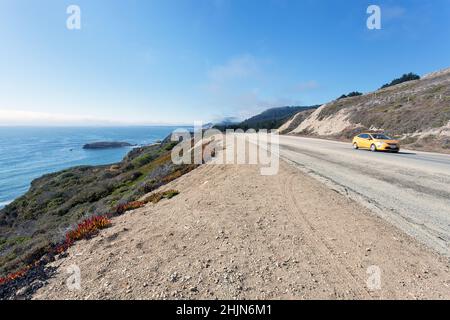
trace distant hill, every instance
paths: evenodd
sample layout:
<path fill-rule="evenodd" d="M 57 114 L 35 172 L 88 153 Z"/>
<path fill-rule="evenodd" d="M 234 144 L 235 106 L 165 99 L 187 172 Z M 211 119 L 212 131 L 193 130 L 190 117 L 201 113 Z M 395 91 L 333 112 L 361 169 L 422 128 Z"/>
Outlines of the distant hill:
<path fill-rule="evenodd" d="M 390 135 L 402 140 L 402 144 L 415 149 L 444 152 L 450 153 L 450 68 L 426 75 L 422 78 L 413 74 L 408 74 L 391 82 L 388 86 L 371 93 L 335 100 L 323 105 L 306 117 L 302 113 L 293 125 L 288 121 L 281 127 L 283 133 L 324 137 L 328 137 L 345 140 L 349 139 L 359 132 L 369 130 L 383 131 Z"/>
<path fill-rule="evenodd" d="M 223 131 L 227 129 L 241 129 L 245 130 L 252 129 L 258 130 L 261 129 L 265 129 L 269 130 L 278 128 L 290 118 L 297 113 L 306 110 L 314 109 L 320 106 L 285 106 L 287 107 L 272 108 L 265 111 L 259 114 L 237 124 L 215 125 L 215 129 L 216 128 Z"/>
<path fill-rule="evenodd" d="M 215 123 L 215 125 L 224 125 L 222 126 L 232 125 L 240 123 L 240 121 L 235 117 L 225 117 L 227 118 L 223 118 L 220 122 Z"/>

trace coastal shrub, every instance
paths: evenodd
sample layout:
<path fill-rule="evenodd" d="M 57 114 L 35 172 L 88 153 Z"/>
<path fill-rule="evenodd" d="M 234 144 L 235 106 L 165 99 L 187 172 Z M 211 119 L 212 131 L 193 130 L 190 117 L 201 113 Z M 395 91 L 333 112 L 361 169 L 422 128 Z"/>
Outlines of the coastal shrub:
<path fill-rule="evenodd" d="M 163 182 L 167 183 L 172 181 L 182 176 L 183 174 L 182 170 L 177 170 L 175 171 L 163 178 Z"/>
<path fill-rule="evenodd" d="M 60 197 L 58 197 L 48 202 L 47 207 L 49 210 L 57 207 L 61 205 L 65 202 L 64 198 Z"/>
<path fill-rule="evenodd" d="M 27 250 L 23 259 L 23 263 L 24 265 L 28 265 L 38 260 L 47 253 L 51 250 L 51 246 L 49 242 L 47 241 L 32 241 L 34 242 L 29 245 L 30 250 Z M 16 247 L 15 249 L 18 256 L 22 252 L 21 248 Z"/>
<path fill-rule="evenodd" d="M 113 192 L 114 188 L 114 186 L 106 182 L 99 182 L 94 186 L 93 186 L 89 189 L 83 191 L 78 194 L 78 196 L 74 197 L 75 203 L 83 203 L 87 202 L 92 203 L 97 201 L 107 196 Z"/>
<path fill-rule="evenodd" d="M 152 194 L 145 199 L 145 202 L 150 203 L 150 202 L 154 204 L 158 203 L 163 197 L 162 192 L 157 192 Z"/>
<path fill-rule="evenodd" d="M 179 142 L 172 142 L 168 144 L 163 148 L 167 151 L 171 151 L 178 143 Z"/>
<path fill-rule="evenodd" d="M 68 179 L 73 177 L 77 177 L 76 176 L 73 172 L 62 172 L 64 173 L 60 174 L 59 178 L 62 180 L 64 179 Z"/>
<path fill-rule="evenodd" d="M 175 170 L 161 179 L 161 181 L 165 184 L 174 180 L 191 171 L 197 167 L 199 165 L 192 164 L 191 165 L 187 165 L 179 167 Z"/>
<path fill-rule="evenodd" d="M 142 178 L 143 173 L 139 171 L 135 171 L 133 172 L 129 175 L 129 179 L 128 182 L 132 182 L 140 178 L 141 176 Z"/>
<path fill-rule="evenodd" d="M 101 177 L 101 179 L 111 179 L 115 177 L 120 174 L 118 171 L 106 171 Z"/>
<path fill-rule="evenodd" d="M 115 191 L 118 187 L 121 187 L 126 186 L 135 181 L 141 177 L 142 177 L 143 173 L 139 171 L 131 171 L 133 172 L 123 174 L 116 178 L 116 185 L 113 187 Z"/>
<path fill-rule="evenodd" d="M 1 251 L 7 247 L 13 245 L 17 245 L 22 244 L 30 240 L 32 238 L 24 236 L 19 236 L 21 237 L 17 237 L 8 239 L 4 238 L 0 238 L 0 251 Z"/>
<path fill-rule="evenodd" d="M 178 195 L 179 193 L 179 191 L 177 190 L 168 190 L 163 193 L 163 197 L 169 199 L 170 199 Z"/>
<path fill-rule="evenodd" d="M 143 194 L 146 194 L 151 192 L 158 188 L 161 184 L 162 183 L 148 182 L 146 183 L 145 183 L 141 186 L 139 191 Z"/>
<path fill-rule="evenodd" d="M 136 169 L 143 166 L 153 161 L 156 157 L 154 154 L 145 154 L 143 155 L 138 157 L 133 160 L 132 163 Z"/>
<path fill-rule="evenodd" d="M 382 86 L 381 89 L 389 87 L 405 82 L 409 81 L 418 80 L 420 79 L 420 76 L 416 74 L 412 73 L 408 73 L 403 75 L 399 78 L 393 80 L 389 83 Z"/>
<path fill-rule="evenodd" d="M 352 91 L 354 92 L 351 92 L 347 95 L 344 94 L 340 96 L 337 100 L 339 100 L 352 97 L 360 96 L 364 95 L 362 93 L 357 91 Z"/>

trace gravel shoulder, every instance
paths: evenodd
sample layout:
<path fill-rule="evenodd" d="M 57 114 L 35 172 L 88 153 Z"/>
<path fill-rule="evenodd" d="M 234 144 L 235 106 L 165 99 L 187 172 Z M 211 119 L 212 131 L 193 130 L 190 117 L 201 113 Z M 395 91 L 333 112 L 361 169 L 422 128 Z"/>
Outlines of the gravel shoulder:
<path fill-rule="evenodd" d="M 68 256 L 51 263 L 57 270 L 55 276 L 34 295 L 35 299 L 288 299 L 450 299 L 450 262 L 448 258 L 436 254 L 355 202 L 329 188 L 285 162 L 281 162 L 279 174 L 274 176 L 260 176 L 258 166 L 216 165 L 204 165 L 167 185 L 163 189 L 178 189 L 181 193 L 174 198 L 133 211 L 113 220 L 113 226 L 91 240 L 80 242 L 68 250 Z M 81 290 L 69 291 L 66 285 L 70 265 L 79 266 L 81 273 Z M 370 290 L 367 285 L 370 266 L 377 266 L 381 272 L 381 286 L 379 290 Z"/>

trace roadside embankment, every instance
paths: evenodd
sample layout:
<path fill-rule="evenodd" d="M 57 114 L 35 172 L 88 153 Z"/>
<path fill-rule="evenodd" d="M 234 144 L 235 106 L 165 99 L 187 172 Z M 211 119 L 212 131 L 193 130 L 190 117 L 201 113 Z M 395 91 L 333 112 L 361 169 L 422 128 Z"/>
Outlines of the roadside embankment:
<path fill-rule="evenodd" d="M 68 250 L 68 256 L 52 263 L 48 266 L 56 269 L 55 276 L 32 297 L 36 299 L 249 299 L 392 299 L 450 299 L 450 271 L 449 260 L 428 250 L 414 240 L 361 206 L 282 161 L 279 173 L 273 176 L 260 176 L 258 166 L 240 165 L 204 165 L 163 187 L 178 190 L 180 194 L 171 199 L 148 205 L 112 220 L 112 227 L 102 231 L 97 238 L 80 241 Z M 74 265 L 80 269 L 80 290 L 69 290 L 66 282 Z"/>

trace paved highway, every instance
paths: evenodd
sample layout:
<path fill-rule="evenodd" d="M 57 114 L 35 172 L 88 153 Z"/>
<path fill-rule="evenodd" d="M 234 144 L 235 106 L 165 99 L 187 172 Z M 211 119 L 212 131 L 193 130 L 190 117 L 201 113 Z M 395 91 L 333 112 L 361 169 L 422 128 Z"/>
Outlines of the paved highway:
<path fill-rule="evenodd" d="M 286 136 L 280 136 L 280 156 L 302 170 L 314 176 L 339 192 L 343 193 L 369 207 L 377 214 L 426 245 L 445 255 L 450 256 L 450 155 L 404 150 L 397 154 L 391 153 L 374 153 L 364 150 L 353 150 L 351 144 L 320 139 Z"/>

